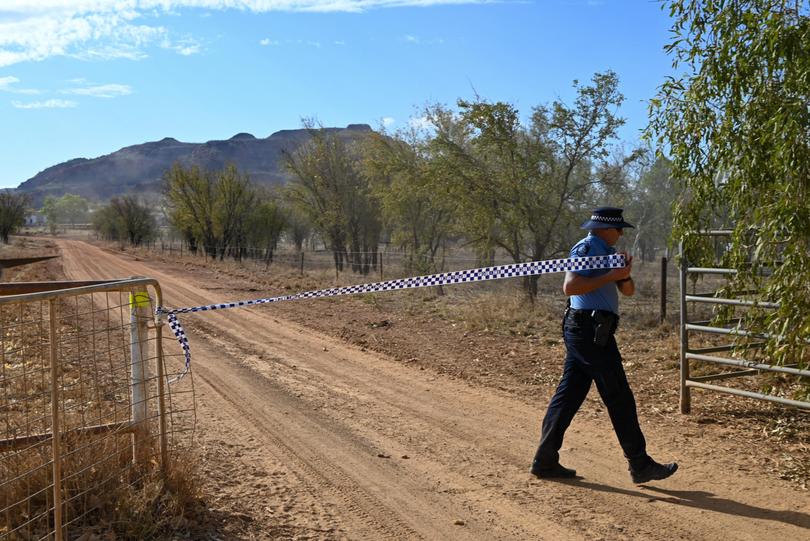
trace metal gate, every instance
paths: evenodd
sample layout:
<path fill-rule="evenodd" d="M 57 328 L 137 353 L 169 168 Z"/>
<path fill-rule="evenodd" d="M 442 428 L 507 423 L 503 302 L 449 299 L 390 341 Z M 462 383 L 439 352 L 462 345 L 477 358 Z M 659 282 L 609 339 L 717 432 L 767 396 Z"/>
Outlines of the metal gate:
<path fill-rule="evenodd" d="M 0 284 L 0 540 L 67 538 L 69 528 L 94 521 L 103 500 L 121 487 L 144 482 L 145 478 L 166 475 L 174 439 L 184 428 L 177 420 L 190 410 L 172 402 L 163 350 L 161 325 L 154 322 L 154 307 L 163 302 L 158 281 L 141 277 L 118 281 L 18 283 Z M 193 416 L 193 388 L 185 391 L 191 393 L 191 412 Z"/>
<path fill-rule="evenodd" d="M 800 368 L 796 365 L 774 365 L 745 359 L 735 355 L 761 347 L 770 335 L 740 328 L 741 318 L 733 319 L 725 324 L 713 323 L 711 319 L 690 321 L 690 306 L 699 304 L 722 305 L 745 309 L 756 307 L 766 309 L 778 308 L 779 304 L 759 300 L 756 292 L 745 292 L 744 298 L 724 298 L 718 296 L 718 290 L 689 294 L 687 290 L 690 277 L 706 276 L 725 277 L 736 274 L 736 269 L 716 267 L 692 267 L 686 259 L 681 242 L 680 252 L 680 413 L 689 413 L 691 408 L 691 388 L 697 388 L 768 401 L 798 408 L 810 410 L 810 402 L 790 399 L 769 394 L 712 383 L 718 381 L 761 374 L 765 372 L 780 373 L 803 377 L 810 377 L 810 370 Z M 733 343 L 714 344 L 701 347 L 690 347 L 690 336 L 694 334 L 734 337 L 746 337 L 749 341 L 744 349 Z M 691 376 L 692 363 L 707 363 L 730 368 L 725 372 L 699 376 Z M 719 239 L 730 236 L 733 231 L 725 230 L 714 230 L 698 233 Z"/>

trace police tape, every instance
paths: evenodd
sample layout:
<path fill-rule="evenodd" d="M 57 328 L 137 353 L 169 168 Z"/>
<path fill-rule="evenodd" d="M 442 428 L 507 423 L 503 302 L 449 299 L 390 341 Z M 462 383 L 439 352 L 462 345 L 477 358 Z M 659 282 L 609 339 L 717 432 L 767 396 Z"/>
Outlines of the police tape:
<path fill-rule="evenodd" d="M 527 262 L 449 272 L 436 274 L 303 292 L 295 294 L 257 299 L 171 309 L 157 306 L 156 313 L 158 317 L 165 315 L 171 329 L 183 351 L 185 362 L 185 369 L 173 382 L 183 377 L 190 370 L 191 354 L 188 338 L 177 314 L 202 312 L 259 305 L 276 302 L 377 292 L 478 282 L 508 278 L 534 276 L 550 273 L 590 270 L 620 268 L 625 266 L 625 258 L 621 253 L 612 255 L 594 256 Z"/>

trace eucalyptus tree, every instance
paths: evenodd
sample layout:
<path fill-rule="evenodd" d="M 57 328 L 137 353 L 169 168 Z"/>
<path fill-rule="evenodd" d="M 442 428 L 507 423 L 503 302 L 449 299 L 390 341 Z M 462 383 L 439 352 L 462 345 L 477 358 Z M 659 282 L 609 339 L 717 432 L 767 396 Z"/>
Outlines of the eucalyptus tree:
<path fill-rule="evenodd" d="M 8 244 L 10 235 L 17 232 L 25 223 L 25 218 L 30 200 L 27 194 L 15 193 L 8 191 L 0 191 L 0 237 L 4 244 Z"/>
<path fill-rule="evenodd" d="M 412 271 L 421 273 L 436 272 L 441 269 L 438 253 L 450 234 L 454 217 L 455 203 L 441 188 L 435 161 L 431 153 L 430 134 L 415 128 L 398 131 L 393 137 L 385 133 L 374 134 L 366 141 L 364 167 L 372 186 L 374 196 L 379 201 L 385 226 L 390 233 L 392 242 L 406 251 L 408 266 Z"/>
<path fill-rule="evenodd" d="M 109 205 L 104 205 L 96 210 L 93 214 L 92 221 L 92 228 L 100 235 L 102 239 L 110 241 L 118 241 L 123 240 L 125 236 L 122 223 L 115 209 Z"/>
<path fill-rule="evenodd" d="M 83 223 L 88 219 L 89 203 L 87 199 L 75 194 L 66 194 L 59 198 L 52 196 L 47 196 L 43 202 L 42 212 L 45 217 L 52 235 L 56 233 L 59 224 L 64 224 L 69 223 L 73 227 L 77 223 Z"/>
<path fill-rule="evenodd" d="M 282 235 L 288 226 L 288 217 L 278 195 L 273 192 L 257 193 L 257 201 L 246 221 L 246 239 L 250 245 L 264 251 L 264 259 L 266 263 L 272 262 L 274 254 Z"/>
<path fill-rule="evenodd" d="M 234 164 L 229 164 L 220 172 L 216 174 L 214 194 L 215 200 L 212 219 L 216 239 L 219 249 L 219 257 L 221 261 L 227 252 L 231 252 L 235 259 L 240 259 L 247 240 L 248 228 L 248 218 L 255 209 L 257 198 L 256 189 L 251 183 L 248 175 L 239 172 Z"/>
<path fill-rule="evenodd" d="M 295 247 L 298 252 L 302 252 L 304 247 L 305 242 L 309 240 L 311 236 L 312 225 L 307 217 L 301 210 L 294 206 L 284 204 L 286 223 L 286 233 L 289 240 Z M 285 199 L 282 194 L 282 203 Z"/>
<path fill-rule="evenodd" d="M 112 198 L 106 211 L 102 211 L 102 215 L 113 221 L 114 225 L 110 225 L 107 231 L 114 231 L 118 236 L 117 240 L 127 240 L 131 245 L 136 246 L 152 240 L 157 235 L 157 223 L 151 206 L 144 202 L 135 195 L 125 195 L 124 196 Z"/>
<path fill-rule="evenodd" d="M 623 151 L 617 155 L 602 174 L 607 177 L 604 182 L 604 189 L 595 197 L 625 209 L 624 215 L 636 228 L 625 230 L 625 242 L 631 245 L 626 248 L 636 257 L 637 262 L 652 261 L 658 251 L 668 251 L 672 221 L 672 208 L 677 196 L 677 187 L 670 173 L 669 160 L 662 156 L 658 156 L 650 149 L 641 149 L 627 155 Z M 629 159 L 635 160 L 630 168 L 621 164 Z"/>
<path fill-rule="evenodd" d="M 616 131 L 625 121 L 615 113 L 623 100 L 615 73 L 609 72 L 594 74 L 590 85 L 573 82 L 577 97 L 571 106 L 556 100 L 550 107 L 540 106 L 534 108 L 528 126 L 523 126 L 518 109 L 509 103 L 460 100 L 458 115 L 438 106 L 427 111 L 436 133 L 433 145 L 446 188 L 459 205 L 459 227 L 475 245 L 485 250 L 494 247 L 502 249 L 516 262 L 541 259 L 564 251 L 570 243 L 574 224 L 582 218 L 581 208 L 590 205 L 590 194 L 604 179 L 600 172 L 609 155 L 610 144 L 616 137 Z M 531 299 L 537 294 L 537 276 L 525 281 Z"/>
<path fill-rule="evenodd" d="M 727 227 L 733 229 L 732 241 L 723 264 L 737 269 L 736 289 L 763 288 L 766 297 L 781 304 L 779 309 L 764 316 L 764 329 L 772 333 L 768 351 L 780 361 L 802 362 L 810 332 L 810 195 L 810 8 L 808 1 L 740 0 L 733 2 L 714 0 L 672 0 L 665 3 L 672 17 L 672 40 L 667 47 L 677 75 L 665 81 L 651 106 L 650 132 L 672 158 L 672 173 L 681 185 L 681 197 L 675 213 L 674 238 L 683 240 L 691 263 L 702 264 L 709 254 L 708 247 L 695 232 L 704 228 Z M 763 284 L 762 267 L 772 267 L 773 274 Z M 749 325 L 762 315 L 754 310 Z"/>
<path fill-rule="evenodd" d="M 185 168 L 176 162 L 164 176 L 164 192 L 169 219 L 172 223 L 184 236 L 195 239 L 195 246 L 200 243 L 206 255 L 216 258 L 217 252 L 217 241 L 214 217 L 217 191 L 215 175 L 196 166 Z"/>
<path fill-rule="evenodd" d="M 293 176 L 287 193 L 294 205 L 304 214 L 332 251 L 337 271 L 343 269 L 344 260 L 348 261 L 355 272 L 368 273 L 376 257 L 381 229 L 379 208 L 371 196 L 369 186 L 359 167 L 359 152 L 337 134 L 308 121 L 303 124 L 308 132 L 310 139 L 295 151 L 284 153 L 286 166 Z"/>

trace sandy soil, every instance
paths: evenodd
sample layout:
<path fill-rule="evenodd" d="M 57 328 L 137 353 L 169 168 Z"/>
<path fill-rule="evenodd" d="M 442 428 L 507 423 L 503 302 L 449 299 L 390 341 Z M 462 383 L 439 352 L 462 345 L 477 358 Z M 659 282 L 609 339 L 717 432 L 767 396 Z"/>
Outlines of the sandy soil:
<path fill-rule="evenodd" d="M 666 403 L 640 397 L 640 411 L 651 454 L 662 461 L 679 460 L 682 469 L 670 480 L 639 487 L 631 483 L 604 409 L 591 397 L 571 427 L 561 459 L 584 477 L 570 482 L 537 481 L 526 472 L 536 444 L 540 418 L 559 372 L 560 346 L 556 335 L 542 333 L 518 348 L 484 357 L 485 334 L 423 326 L 405 330 L 397 319 L 378 320 L 374 306 L 355 300 L 243 309 L 192 315 L 182 318 L 191 339 L 197 406 L 197 438 L 209 509 L 220 523 L 212 526 L 209 538 L 248 539 L 752 539 L 806 539 L 810 534 L 810 495 L 796 483 L 778 477 L 763 463 L 768 440 L 734 439 L 723 415 L 682 417 L 675 413 L 669 384 Z M 190 306 L 265 295 L 248 276 L 229 275 L 164 261 L 146 261 L 77 241 L 59 240 L 64 274 L 73 279 L 148 276 L 159 279 L 168 306 Z M 547 356 L 550 369 L 537 368 L 538 377 L 528 382 L 510 376 L 501 355 L 522 358 Z M 627 361 L 632 369 L 635 349 L 650 345 L 636 344 Z M 389 340 L 384 333 L 399 333 L 399 340 Z"/>

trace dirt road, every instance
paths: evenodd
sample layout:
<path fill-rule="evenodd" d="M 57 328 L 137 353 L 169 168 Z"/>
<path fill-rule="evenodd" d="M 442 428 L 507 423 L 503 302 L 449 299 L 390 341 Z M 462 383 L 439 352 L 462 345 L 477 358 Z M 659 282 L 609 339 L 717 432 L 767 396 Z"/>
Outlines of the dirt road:
<path fill-rule="evenodd" d="M 271 306 L 185 316 L 193 352 L 199 438 L 211 505 L 225 521 L 239 522 L 235 537 L 318 539 L 690 539 L 807 539 L 810 535 L 810 495 L 759 473 L 723 469 L 708 452 L 706 457 L 679 457 L 674 435 L 656 434 L 650 452 L 664 460 L 679 459 L 682 467 L 672 479 L 642 487 L 632 485 L 609 423 L 581 416 L 575 420 L 561 458 L 584 477 L 572 482 L 535 481 L 527 472 L 547 395 L 527 403 L 507 394 L 393 361 L 279 318 Z M 198 283 L 182 272 L 170 273 L 78 241 L 59 241 L 65 273 L 71 279 L 147 276 L 160 280 L 167 306 L 182 307 L 229 300 L 203 288 L 218 285 Z M 334 308 L 324 301 L 311 301 L 313 312 Z"/>

